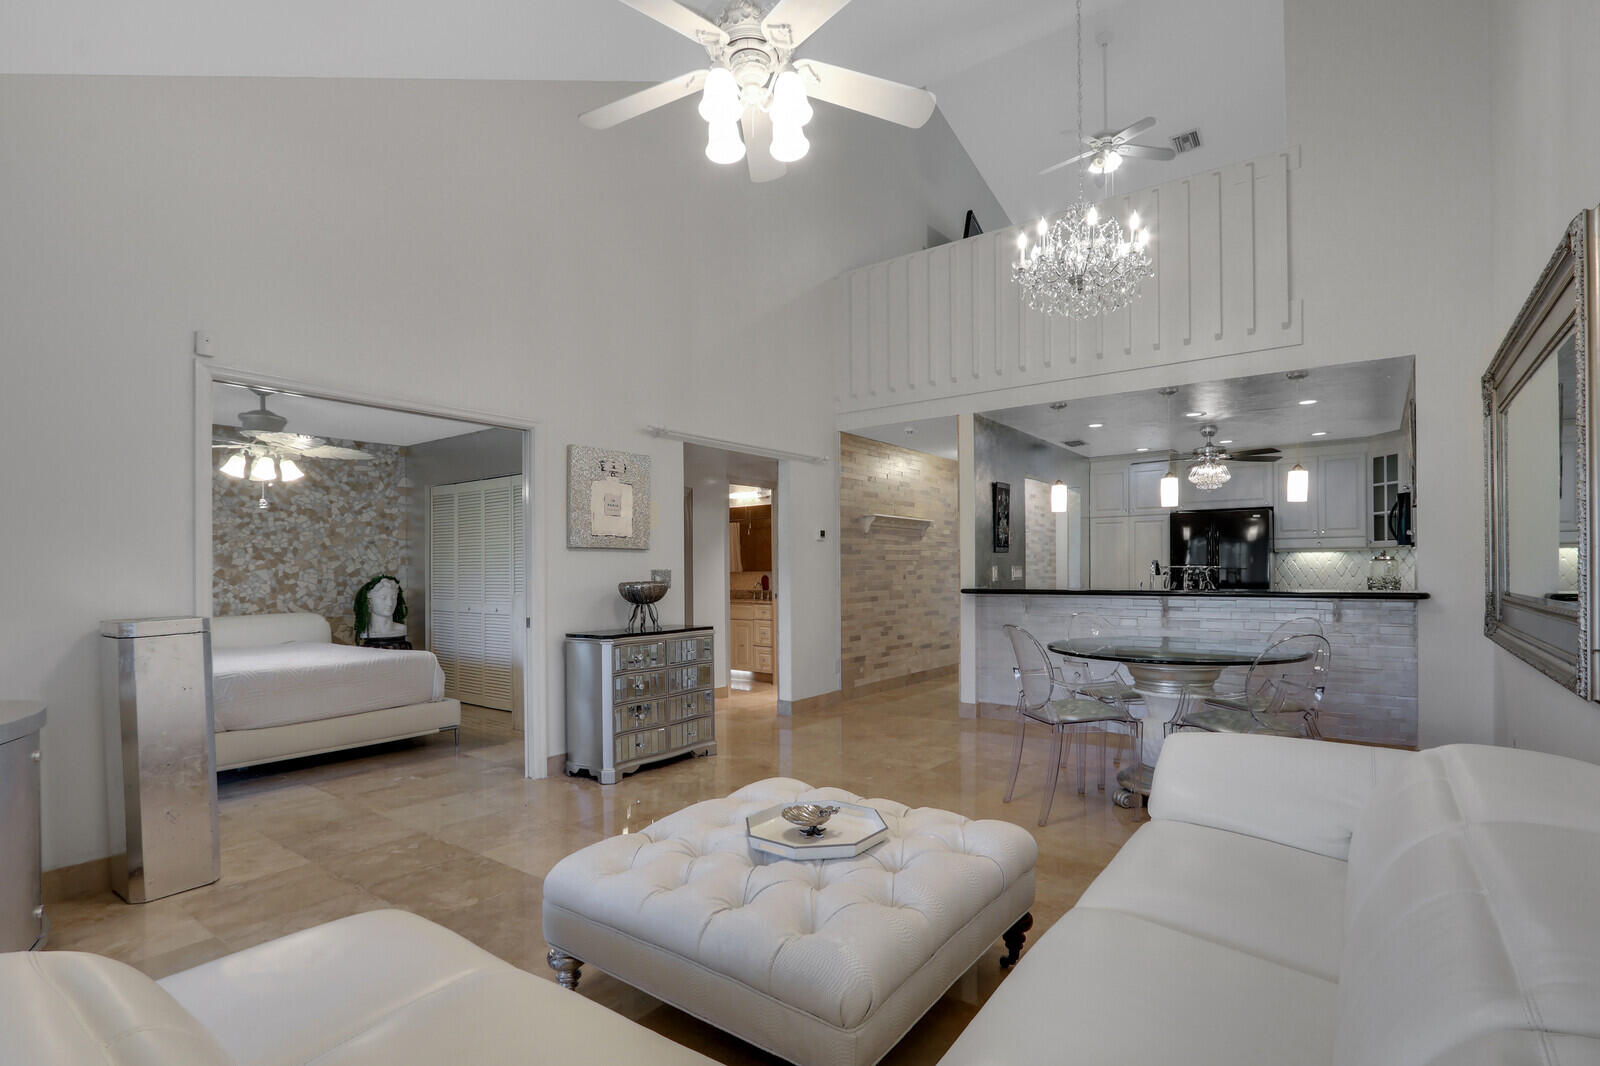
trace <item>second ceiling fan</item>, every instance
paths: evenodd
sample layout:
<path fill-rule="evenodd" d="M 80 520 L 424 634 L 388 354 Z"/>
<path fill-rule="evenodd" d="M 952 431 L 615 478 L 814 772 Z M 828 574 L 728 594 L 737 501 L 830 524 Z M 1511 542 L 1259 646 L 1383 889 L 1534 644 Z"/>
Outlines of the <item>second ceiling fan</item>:
<path fill-rule="evenodd" d="M 933 93 L 793 54 L 796 49 L 850 0 L 781 0 L 767 13 L 749 0 L 732 0 L 715 23 L 674 0 L 620 0 L 632 8 L 705 47 L 710 64 L 583 114 L 579 120 L 593 129 L 606 129 L 700 91 L 699 115 L 708 123 L 707 157 L 720 165 L 746 160 L 751 180 L 763 183 L 780 177 L 810 148 L 801 128 L 812 118 L 810 97 L 912 128 L 919 128 L 929 120 L 936 104 Z"/>
<path fill-rule="evenodd" d="M 1154 126 L 1157 120 L 1152 116 L 1147 116 L 1120 130 L 1109 129 L 1107 58 L 1110 35 L 1103 33 L 1096 39 L 1102 50 L 1102 84 L 1103 128 L 1101 132 L 1081 137 L 1086 150 L 1041 170 L 1040 175 L 1047 175 L 1082 161 L 1088 160 L 1088 169 L 1102 185 L 1106 176 L 1119 169 L 1125 157 L 1169 161 L 1176 157 L 1175 149 L 1133 143 L 1133 138 Z"/>

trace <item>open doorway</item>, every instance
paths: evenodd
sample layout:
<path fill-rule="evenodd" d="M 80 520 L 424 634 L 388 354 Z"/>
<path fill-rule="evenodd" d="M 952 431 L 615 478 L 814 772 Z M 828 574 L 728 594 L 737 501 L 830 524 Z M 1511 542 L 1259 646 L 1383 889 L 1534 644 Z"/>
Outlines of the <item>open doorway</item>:
<path fill-rule="evenodd" d="M 209 542 L 197 606 L 213 618 L 214 650 L 219 630 L 232 631 L 239 642 L 214 654 L 213 687 L 217 694 L 219 767 L 293 769 L 296 760 L 376 757 L 399 750 L 392 742 L 457 745 L 458 752 L 488 750 L 542 773 L 544 764 L 528 762 L 528 698 L 539 689 L 529 676 L 531 499 L 526 473 L 531 450 L 529 430 L 333 397 L 202 370 L 196 411 L 209 430 L 197 508 L 196 535 Z M 344 676 L 314 685 L 316 699 L 268 698 L 226 706 L 228 655 L 256 655 L 269 643 L 280 659 L 301 651 Z M 276 640 L 271 627 L 286 617 L 313 627 Z M 309 678 L 307 663 L 285 662 L 284 684 Z M 271 722 L 250 715 L 271 707 Z"/>
<path fill-rule="evenodd" d="M 685 565 L 691 623 L 713 626 L 716 631 L 717 686 L 730 712 L 777 713 L 778 625 L 777 517 L 778 460 L 715 448 L 685 444 L 685 481 L 689 496 L 686 508 Z"/>

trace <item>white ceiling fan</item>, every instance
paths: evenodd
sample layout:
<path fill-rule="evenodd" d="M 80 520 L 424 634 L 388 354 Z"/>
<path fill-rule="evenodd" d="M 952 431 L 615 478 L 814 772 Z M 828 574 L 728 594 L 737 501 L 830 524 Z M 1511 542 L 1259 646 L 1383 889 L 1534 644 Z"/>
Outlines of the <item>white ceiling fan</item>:
<path fill-rule="evenodd" d="M 248 479 L 260 483 L 259 509 L 267 511 L 266 483 L 277 481 L 288 483 L 297 481 L 305 475 L 295 460 L 318 459 L 361 461 L 374 458 L 371 452 L 335 445 L 320 437 L 286 432 L 287 418 L 266 408 L 269 391 L 251 388 L 258 401 L 258 409 L 238 412 L 240 430 L 223 427 L 213 435 L 212 448 L 230 452 L 218 470 L 234 480 Z"/>
<path fill-rule="evenodd" d="M 935 97 L 930 92 L 807 58 L 795 58 L 794 51 L 850 0 L 781 0 L 767 13 L 749 0 L 732 0 L 715 23 L 674 0 L 621 0 L 629 6 L 707 48 L 710 68 L 692 71 L 581 115 L 581 122 L 594 129 L 606 129 L 700 91 L 699 113 L 710 127 L 706 155 L 715 163 L 732 164 L 745 158 L 752 181 L 765 182 L 784 176 L 787 164 L 801 159 L 810 146 L 801 129 L 813 116 L 807 96 L 912 128 L 924 126 L 935 108 Z"/>
<path fill-rule="evenodd" d="M 1157 120 L 1152 116 L 1147 116 L 1120 130 L 1114 131 L 1109 128 L 1107 58 L 1110 35 L 1102 32 L 1097 39 L 1102 51 L 1102 83 L 1103 131 L 1081 138 L 1087 150 L 1039 171 L 1041 177 L 1088 159 L 1087 170 L 1103 183 L 1106 175 L 1114 173 L 1122 164 L 1124 157 L 1168 161 L 1175 158 L 1176 152 L 1171 148 L 1132 143 L 1133 138 L 1154 126 Z M 1081 78 L 1079 89 L 1081 97 Z"/>

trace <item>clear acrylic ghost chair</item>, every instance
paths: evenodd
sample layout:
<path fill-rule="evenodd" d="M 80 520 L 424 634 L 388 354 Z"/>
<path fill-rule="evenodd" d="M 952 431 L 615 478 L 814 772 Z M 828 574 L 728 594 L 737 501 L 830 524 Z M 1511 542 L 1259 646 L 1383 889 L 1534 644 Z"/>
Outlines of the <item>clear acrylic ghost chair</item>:
<path fill-rule="evenodd" d="M 1196 699 L 1194 708 L 1186 714 L 1179 727 L 1216 732 L 1262 734 L 1321 738 L 1316 718 L 1326 690 L 1331 662 L 1331 647 L 1324 635 L 1302 633 L 1274 642 L 1260 653 L 1248 672 L 1243 697 L 1207 696 Z"/>
<path fill-rule="evenodd" d="M 1120 663 L 1092 660 L 1062 655 L 1063 678 L 1076 693 L 1106 702 L 1123 705 L 1142 702 L 1142 696 L 1122 679 Z M 1111 642 L 1118 634 L 1118 630 L 1101 616 L 1090 612 L 1077 612 L 1072 615 L 1068 631 L 1069 643 Z"/>
<path fill-rule="evenodd" d="M 1103 732 L 1099 789 L 1105 788 L 1109 732 L 1114 727 L 1127 728 L 1138 750 L 1141 724 L 1121 702 L 1078 696 L 1058 672 L 1044 648 L 1032 634 L 1014 625 L 1003 626 L 1017 659 L 1013 672 L 1018 684 L 1018 721 L 1013 764 L 1004 799 L 1008 804 L 1013 797 L 1020 766 L 1027 724 L 1030 720 L 1052 728 L 1051 755 L 1046 771 L 1045 789 L 1038 825 L 1046 825 L 1062 763 L 1064 739 L 1069 760 L 1074 740 L 1079 748 L 1080 793 L 1087 792 L 1086 738 L 1077 735 L 1087 729 L 1098 729 Z"/>
<path fill-rule="evenodd" d="M 1248 671 L 1241 673 L 1235 669 L 1230 671 L 1208 690 L 1184 692 L 1174 717 L 1164 726 L 1164 733 L 1168 734 L 1185 726 L 1188 713 L 1197 709 L 1202 701 L 1218 699 L 1237 702 L 1246 699 L 1248 687 Z M 1311 616 L 1302 616 L 1282 622 L 1269 635 L 1265 646 L 1270 647 L 1293 636 L 1308 635 L 1326 638 L 1320 621 Z"/>

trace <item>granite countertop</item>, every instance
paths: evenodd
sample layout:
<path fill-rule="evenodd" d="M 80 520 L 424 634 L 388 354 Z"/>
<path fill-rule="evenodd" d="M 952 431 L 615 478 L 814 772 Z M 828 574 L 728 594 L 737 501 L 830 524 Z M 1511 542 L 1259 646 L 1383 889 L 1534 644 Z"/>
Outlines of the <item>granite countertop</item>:
<path fill-rule="evenodd" d="M 1202 591 L 1131 589 L 1094 590 L 1090 589 L 962 588 L 960 593 L 974 595 L 1007 595 L 1143 597 L 1283 598 L 1312 599 L 1405 600 L 1412 601 L 1430 599 L 1429 593 L 1413 590 L 1387 591 L 1352 590 L 1232 590 Z"/>
<path fill-rule="evenodd" d="M 600 629 L 566 633 L 568 639 L 582 639 L 597 640 L 620 639 L 632 637 L 662 637 L 697 632 L 710 632 L 713 627 L 694 625 L 690 626 L 665 624 L 661 628 L 643 632 L 622 627 L 610 629 Z"/>

